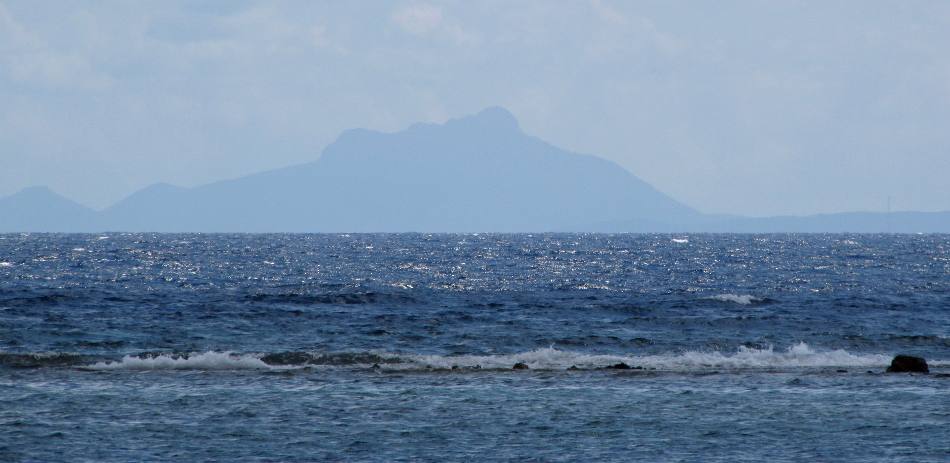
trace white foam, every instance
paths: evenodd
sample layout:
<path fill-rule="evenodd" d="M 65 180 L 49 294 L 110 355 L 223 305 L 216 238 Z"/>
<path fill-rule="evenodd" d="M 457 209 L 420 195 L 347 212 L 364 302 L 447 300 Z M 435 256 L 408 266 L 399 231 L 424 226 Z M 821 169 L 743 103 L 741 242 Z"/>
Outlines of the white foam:
<path fill-rule="evenodd" d="M 4 262 L 0 262 L 0 267 L 12 267 L 14 264 L 10 262 L 2 261 Z"/>
<path fill-rule="evenodd" d="M 427 355 L 408 356 L 411 365 L 435 368 L 467 367 L 496 368 L 510 368 L 516 363 L 524 363 L 533 369 L 564 369 L 574 366 L 581 368 L 600 368 L 620 363 L 666 371 L 688 371 L 712 369 L 784 369 L 830 367 L 883 367 L 890 363 L 893 355 L 879 354 L 853 354 L 843 350 L 818 351 L 803 342 L 777 352 L 773 348 L 757 349 L 741 346 L 734 352 L 710 351 L 690 351 L 679 353 L 638 356 L 634 355 L 605 355 L 587 354 L 548 348 L 515 354 L 479 356 L 449 356 Z M 393 364 L 394 368 L 405 368 L 406 364 Z"/>
<path fill-rule="evenodd" d="M 460 355 L 454 356 L 402 354 L 382 352 L 372 352 L 383 360 L 378 367 L 383 369 L 406 370 L 448 369 L 454 368 L 511 369 L 515 363 L 524 363 L 534 370 L 563 370 L 574 366 L 581 369 L 597 369 L 621 363 L 631 366 L 671 372 L 684 372 L 716 370 L 780 370 L 808 368 L 886 367 L 894 356 L 890 354 L 857 354 L 842 350 L 816 350 L 803 342 L 781 350 L 770 348 L 758 349 L 741 346 L 734 351 L 692 351 L 646 355 L 612 355 L 592 354 L 547 348 L 518 353 L 491 355 Z M 187 355 L 163 355 L 147 358 L 128 356 L 113 362 L 100 362 L 84 368 L 96 370 L 282 370 L 308 368 L 370 368 L 373 364 L 276 366 L 265 363 L 259 354 L 236 354 L 229 352 L 205 352 Z M 928 361 L 932 365 L 949 365 L 947 361 Z"/>
<path fill-rule="evenodd" d="M 730 354 L 719 351 L 701 352 L 697 351 L 687 352 L 673 356 L 661 355 L 641 358 L 643 364 L 659 368 L 680 369 L 713 368 L 736 369 L 841 367 L 878 367 L 888 365 L 893 356 L 884 354 L 853 354 L 842 349 L 823 351 L 816 350 L 802 342 L 781 351 L 775 351 L 771 346 L 764 349 L 757 349 L 740 346 L 735 353 Z"/>
<path fill-rule="evenodd" d="M 682 244 L 689 243 L 689 239 L 683 238 L 673 238 L 670 240 L 674 243 L 677 243 Z"/>
<path fill-rule="evenodd" d="M 97 370 L 255 370 L 276 369 L 278 368 L 267 364 L 254 355 L 240 355 L 229 352 L 205 352 L 193 354 L 186 356 L 165 354 L 153 357 L 143 358 L 132 356 L 125 356 L 121 360 L 113 362 L 100 362 L 86 368 Z"/>
<path fill-rule="evenodd" d="M 764 301 L 764 299 L 751 295 L 740 295 L 729 293 L 727 294 L 722 294 L 706 297 L 705 299 L 721 301 L 722 302 L 730 302 L 742 305 L 747 305 Z"/>

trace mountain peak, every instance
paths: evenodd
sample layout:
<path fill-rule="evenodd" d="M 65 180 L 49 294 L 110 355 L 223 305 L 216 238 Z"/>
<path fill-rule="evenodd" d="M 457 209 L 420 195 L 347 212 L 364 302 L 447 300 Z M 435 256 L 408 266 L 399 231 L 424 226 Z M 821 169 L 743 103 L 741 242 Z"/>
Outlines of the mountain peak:
<path fill-rule="evenodd" d="M 42 202 L 51 201 L 70 201 L 47 186 L 41 186 L 34 186 L 26 187 L 9 196 L 4 197 L 0 197 L 0 200 L 7 201 L 38 201 Z"/>
<path fill-rule="evenodd" d="M 514 115 L 505 108 L 498 106 L 493 106 L 482 110 L 476 114 L 448 121 L 445 125 L 450 126 L 456 125 L 473 126 L 490 131 L 516 131 L 520 132 L 520 126 Z"/>

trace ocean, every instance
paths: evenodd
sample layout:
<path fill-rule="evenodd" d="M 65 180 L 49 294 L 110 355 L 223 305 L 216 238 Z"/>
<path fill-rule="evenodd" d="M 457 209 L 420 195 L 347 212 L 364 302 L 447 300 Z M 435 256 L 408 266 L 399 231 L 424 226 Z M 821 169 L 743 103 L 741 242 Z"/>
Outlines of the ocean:
<path fill-rule="evenodd" d="M 158 234 L 0 234 L 0 461 L 732 461 L 950 461 L 950 235 L 881 235 L 333 234 L 298 235 Z M 931 374 L 883 373 L 896 353 L 923 356 Z"/>

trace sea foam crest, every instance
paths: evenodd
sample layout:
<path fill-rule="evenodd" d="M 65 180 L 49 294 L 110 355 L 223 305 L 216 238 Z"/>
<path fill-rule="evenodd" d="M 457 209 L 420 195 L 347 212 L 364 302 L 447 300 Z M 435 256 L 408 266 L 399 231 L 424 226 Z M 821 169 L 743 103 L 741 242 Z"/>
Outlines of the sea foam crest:
<path fill-rule="evenodd" d="M 150 357 L 127 356 L 118 361 L 96 363 L 85 368 L 97 370 L 263 370 L 313 368 L 378 368 L 386 370 L 417 370 L 461 368 L 510 369 L 517 363 L 524 363 L 532 369 L 547 370 L 561 370 L 573 367 L 580 369 L 596 369 L 623 363 L 633 367 L 640 367 L 662 371 L 688 372 L 715 369 L 781 369 L 833 367 L 885 367 L 893 356 L 882 354 L 856 354 L 841 350 L 817 351 L 803 342 L 779 351 L 769 348 L 759 349 L 741 346 L 734 352 L 712 351 L 692 351 L 647 355 L 610 355 L 592 354 L 549 348 L 543 348 L 520 353 L 489 355 L 459 355 L 451 356 L 389 353 L 381 352 L 358 355 L 351 353 L 331 363 L 319 360 L 325 356 L 311 355 L 310 360 L 292 364 L 273 364 L 265 362 L 260 354 L 236 354 L 229 352 L 208 352 L 185 355 L 164 354 Z"/>
<path fill-rule="evenodd" d="M 803 342 L 778 352 L 771 347 L 759 349 L 740 346 L 737 351 L 730 353 L 719 351 L 688 351 L 683 353 L 636 356 L 586 354 L 549 348 L 539 349 L 519 354 L 478 356 L 450 356 L 424 355 L 408 356 L 408 363 L 433 368 L 470 367 L 493 368 L 510 368 L 513 364 L 521 362 L 533 369 L 564 369 L 573 366 L 584 369 L 600 368 L 621 363 L 667 371 L 686 371 L 714 369 L 810 368 L 821 367 L 880 367 L 888 365 L 893 356 L 881 354 L 853 354 L 844 350 L 818 351 Z M 405 368 L 405 365 L 395 364 L 393 368 Z"/>
<path fill-rule="evenodd" d="M 163 354 L 152 357 L 125 356 L 121 360 L 112 362 L 99 362 L 86 368 L 97 370 L 223 370 L 276 369 L 281 367 L 269 365 L 256 356 L 252 355 L 240 355 L 229 352 L 205 352 L 188 355 Z"/>
<path fill-rule="evenodd" d="M 765 301 L 765 299 L 751 295 L 740 295 L 729 293 L 725 294 L 720 294 L 707 297 L 704 299 L 714 300 L 722 302 L 730 302 L 742 305 L 748 305 Z"/>
<path fill-rule="evenodd" d="M 720 351 L 691 351 L 673 356 L 663 355 L 642 357 L 642 363 L 659 368 L 680 369 L 711 368 L 739 369 L 750 368 L 802 368 L 825 367 L 871 367 L 888 365 L 893 356 L 881 354 L 854 354 L 842 349 L 823 351 L 817 350 L 801 342 L 782 351 L 776 351 L 771 347 L 759 349 L 742 346 L 733 354 L 727 354 Z"/>

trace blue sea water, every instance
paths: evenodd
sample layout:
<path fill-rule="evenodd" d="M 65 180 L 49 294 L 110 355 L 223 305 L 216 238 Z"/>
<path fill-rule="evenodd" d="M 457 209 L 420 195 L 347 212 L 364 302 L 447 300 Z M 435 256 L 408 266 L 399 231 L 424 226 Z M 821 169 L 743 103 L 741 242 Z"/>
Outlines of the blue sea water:
<path fill-rule="evenodd" d="M 950 452 L 950 235 L 681 235 L 491 234 L 282 235 L 130 234 L 80 235 L 0 234 L 0 461 L 949 461 Z M 883 374 L 894 354 L 922 355 L 930 362 L 931 374 Z M 630 369 L 604 368 L 623 363 Z"/>

